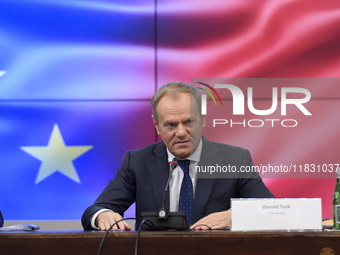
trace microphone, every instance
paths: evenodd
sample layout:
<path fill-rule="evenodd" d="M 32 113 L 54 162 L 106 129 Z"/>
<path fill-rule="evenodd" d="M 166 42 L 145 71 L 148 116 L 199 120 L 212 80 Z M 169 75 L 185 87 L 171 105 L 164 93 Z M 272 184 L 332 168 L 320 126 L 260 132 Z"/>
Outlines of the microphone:
<path fill-rule="evenodd" d="M 178 159 L 176 158 L 174 158 L 170 165 L 171 166 L 171 170 L 168 178 L 167 183 L 164 190 L 162 205 L 161 209 L 158 212 L 158 219 L 167 219 L 168 217 L 168 209 L 167 211 L 164 207 L 165 202 L 166 194 L 168 191 L 169 187 L 169 183 L 171 179 L 174 170 L 178 165 Z"/>
<path fill-rule="evenodd" d="M 169 212 L 164 207 L 166 195 L 169 189 L 169 183 L 171 179 L 174 170 L 178 165 L 178 159 L 174 158 L 170 165 L 171 169 L 164 191 L 161 210 L 160 208 L 157 212 L 141 212 L 142 219 L 148 221 L 152 223 L 152 227 L 148 224 L 143 225 L 143 230 L 151 230 L 170 229 L 183 230 L 188 229 L 189 225 L 185 212 Z"/>

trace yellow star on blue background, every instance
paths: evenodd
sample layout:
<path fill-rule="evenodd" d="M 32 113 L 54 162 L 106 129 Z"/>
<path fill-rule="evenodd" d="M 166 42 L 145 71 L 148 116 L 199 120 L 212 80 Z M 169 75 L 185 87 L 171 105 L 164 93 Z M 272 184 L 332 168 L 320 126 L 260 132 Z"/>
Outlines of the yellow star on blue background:
<path fill-rule="evenodd" d="M 89 150 L 93 148 L 93 146 L 66 146 L 63 139 L 57 124 L 55 124 L 52 131 L 49 141 L 47 146 L 24 146 L 20 148 L 32 156 L 42 161 L 37 178 L 36 179 L 35 184 L 37 184 L 54 173 L 58 171 L 74 181 L 80 184 L 80 180 L 72 161 L 80 156 Z"/>

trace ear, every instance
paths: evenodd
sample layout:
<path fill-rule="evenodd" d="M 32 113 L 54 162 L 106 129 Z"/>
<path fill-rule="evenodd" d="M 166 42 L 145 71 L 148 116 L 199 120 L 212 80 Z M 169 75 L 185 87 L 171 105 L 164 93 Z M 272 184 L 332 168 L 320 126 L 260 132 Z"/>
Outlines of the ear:
<path fill-rule="evenodd" d="M 154 116 L 152 114 L 152 118 L 156 129 L 158 135 L 160 135 L 159 129 L 158 125 Z"/>

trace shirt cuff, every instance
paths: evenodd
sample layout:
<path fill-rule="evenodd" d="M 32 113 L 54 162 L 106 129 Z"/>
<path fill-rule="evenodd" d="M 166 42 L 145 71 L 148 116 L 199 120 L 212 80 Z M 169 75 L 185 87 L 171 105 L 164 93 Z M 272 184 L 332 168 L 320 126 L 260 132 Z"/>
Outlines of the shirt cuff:
<path fill-rule="evenodd" d="M 108 209 L 102 209 L 98 211 L 94 214 L 92 215 L 90 220 L 91 222 L 91 227 L 96 230 L 100 230 L 100 228 L 98 228 L 95 224 L 96 219 L 99 214 L 105 211 L 109 211 L 113 212 L 112 210 Z"/>

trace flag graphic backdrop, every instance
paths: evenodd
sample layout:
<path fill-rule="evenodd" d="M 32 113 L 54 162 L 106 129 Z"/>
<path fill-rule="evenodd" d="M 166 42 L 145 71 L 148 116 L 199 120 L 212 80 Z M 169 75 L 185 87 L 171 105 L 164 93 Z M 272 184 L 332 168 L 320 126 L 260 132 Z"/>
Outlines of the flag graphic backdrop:
<path fill-rule="evenodd" d="M 59 0 L 2 0 L 0 6 L 0 141 L 0 207 L 6 220 L 37 219 L 79 219 L 85 208 L 91 204 L 114 175 L 126 150 L 139 148 L 157 140 L 151 118 L 150 99 L 157 88 L 170 81 L 179 80 L 190 83 L 190 78 L 201 77 L 244 77 L 248 78 L 265 77 L 289 78 L 294 77 L 340 77 L 340 1 L 304 0 L 298 1 L 276 0 L 231 0 L 193 1 L 185 0 L 133 0 L 129 1 Z M 255 136 L 246 129 L 236 129 L 233 137 L 222 132 L 217 134 L 205 130 L 210 139 L 242 146 L 250 149 L 255 163 L 279 157 L 279 151 L 285 151 L 284 158 L 300 157 L 308 163 L 315 159 L 321 163 L 326 160 L 340 161 L 338 129 L 329 127 L 338 127 L 339 96 L 335 90 L 330 98 L 313 102 L 313 109 L 318 109 L 316 116 L 324 116 L 320 121 L 315 120 L 309 128 L 283 136 L 280 129 L 273 129 Z M 72 160 L 79 182 L 60 172 L 54 172 L 36 184 L 42 162 L 21 148 L 46 147 L 56 124 L 66 147 L 91 146 L 87 151 Z M 321 197 L 323 201 L 323 217 L 332 217 L 331 204 L 335 181 L 331 179 L 264 179 L 267 185 L 277 197 Z M 292 141 L 304 137 L 316 151 L 291 149 Z M 325 88 L 321 87 L 314 97 L 322 97 Z M 56 154 L 50 153 L 51 160 L 56 158 Z M 133 216 L 133 209 L 125 215 Z M 327 123 L 327 132 L 322 131 Z"/>

